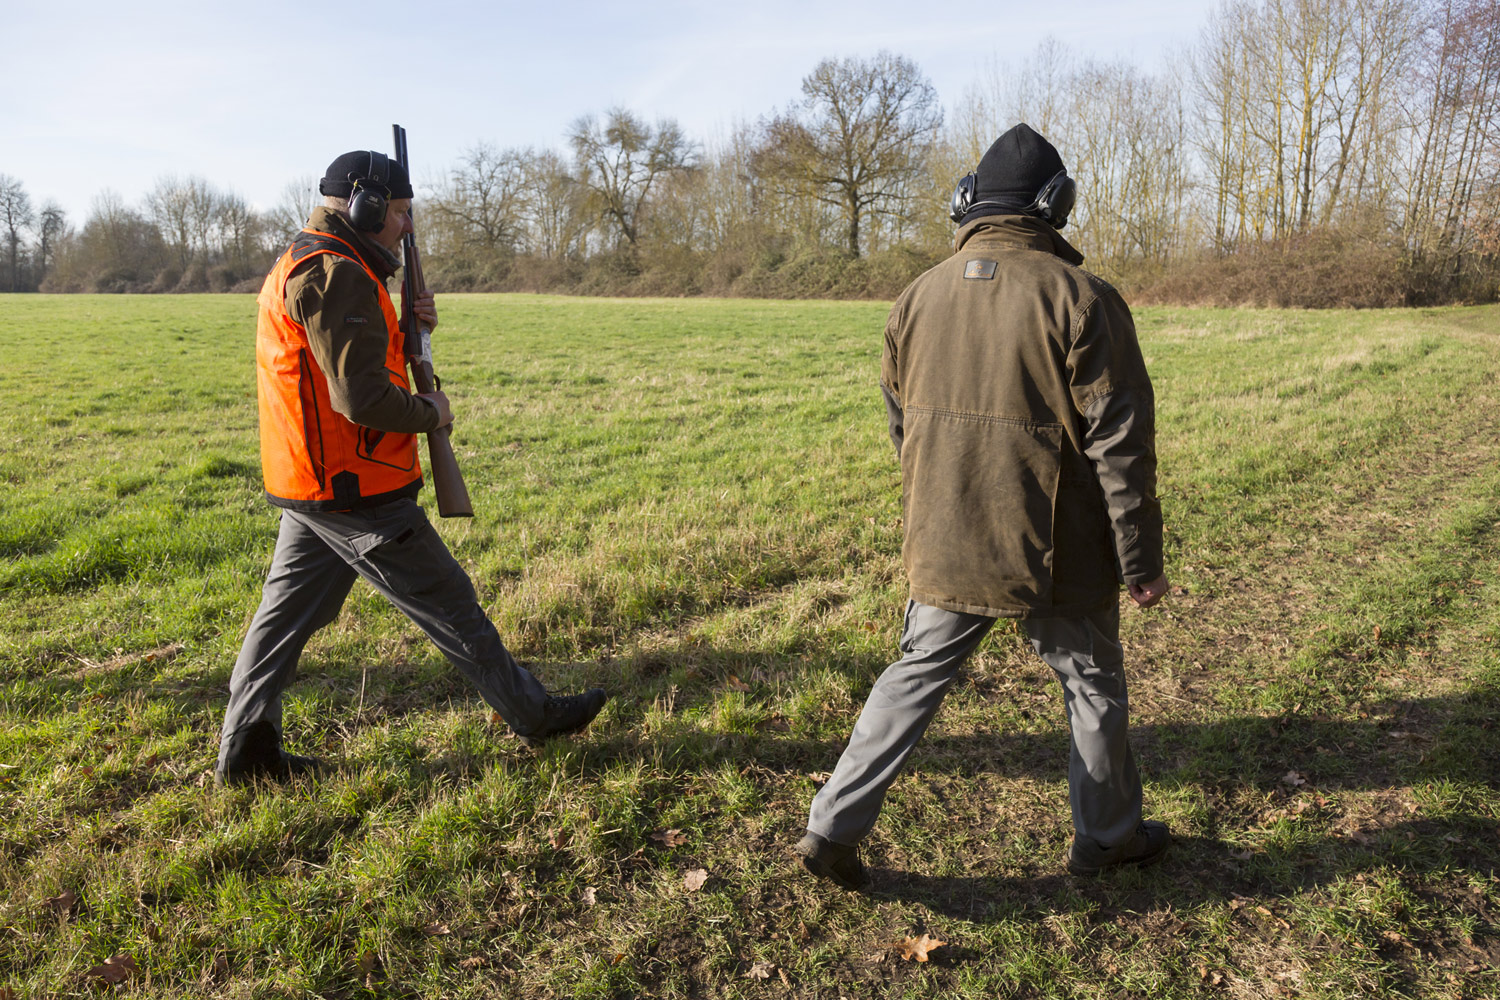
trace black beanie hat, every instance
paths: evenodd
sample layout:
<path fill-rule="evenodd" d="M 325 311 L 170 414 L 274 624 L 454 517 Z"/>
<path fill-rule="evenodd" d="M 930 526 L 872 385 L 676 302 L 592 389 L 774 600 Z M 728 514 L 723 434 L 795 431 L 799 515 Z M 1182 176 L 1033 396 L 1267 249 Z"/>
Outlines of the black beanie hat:
<path fill-rule="evenodd" d="M 976 207 L 964 215 L 962 223 L 984 215 L 1005 214 L 1025 214 L 1043 188 L 1064 166 L 1060 155 L 1051 143 L 1025 123 L 1019 123 L 1001 135 L 984 154 L 976 169 L 975 189 L 972 201 Z"/>
<path fill-rule="evenodd" d="M 348 152 L 337 157 L 329 166 L 319 184 L 319 194 L 347 199 L 353 192 L 353 178 L 364 182 L 368 180 L 371 172 L 371 153 L 367 150 Z M 407 199 L 415 197 L 406 169 L 394 160 L 387 157 L 387 181 L 383 188 L 387 198 L 396 199 Z"/>

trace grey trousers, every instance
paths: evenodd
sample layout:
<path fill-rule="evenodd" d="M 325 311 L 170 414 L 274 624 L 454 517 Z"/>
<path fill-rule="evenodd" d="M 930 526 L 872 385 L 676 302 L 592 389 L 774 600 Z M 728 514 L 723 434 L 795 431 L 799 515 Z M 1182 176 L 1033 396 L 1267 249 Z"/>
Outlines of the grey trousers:
<path fill-rule="evenodd" d="M 357 576 L 362 577 L 421 628 L 494 710 L 519 733 L 531 732 L 542 723 L 546 688 L 511 656 L 478 601 L 472 584 L 415 501 L 407 499 L 357 511 L 322 513 L 283 511 L 276 546 L 260 604 L 247 633 L 230 680 L 230 698 L 221 732 L 221 765 L 230 735 L 265 719 L 281 732 L 281 694 L 294 678 L 299 657 L 311 634 L 335 620 Z"/>
<path fill-rule="evenodd" d="M 930 723 L 962 665 L 994 624 L 994 618 L 955 612 L 908 601 L 901 645 L 902 658 L 888 667 L 876 681 L 833 774 L 811 803 L 808 829 L 830 841 L 854 846 L 872 830 L 887 792 Z M 1035 650 L 1056 673 L 1062 684 L 1071 733 L 1069 786 L 1074 832 L 1107 848 L 1129 841 L 1141 820 L 1142 788 L 1128 742 L 1128 703 L 1118 631 L 1119 609 L 1114 605 L 1084 617 L 1020 620 Z"/>

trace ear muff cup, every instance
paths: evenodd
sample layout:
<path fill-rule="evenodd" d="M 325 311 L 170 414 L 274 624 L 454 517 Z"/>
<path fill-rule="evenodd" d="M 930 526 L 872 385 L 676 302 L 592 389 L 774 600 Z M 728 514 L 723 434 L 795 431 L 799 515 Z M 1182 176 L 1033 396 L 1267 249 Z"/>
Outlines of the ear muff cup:
<path fill-rule="evenodd" d="M 348 178 L 353 186 L 349 201 L 349 218 L 356 229 L 367 232 L 378 232 L 384 224 L 390 194 L 389 183 L 390 172 L 388 156 L 376 151 L 369 151 L 370 161 L 366 176 L 360 177 L 350 174 Z"/>

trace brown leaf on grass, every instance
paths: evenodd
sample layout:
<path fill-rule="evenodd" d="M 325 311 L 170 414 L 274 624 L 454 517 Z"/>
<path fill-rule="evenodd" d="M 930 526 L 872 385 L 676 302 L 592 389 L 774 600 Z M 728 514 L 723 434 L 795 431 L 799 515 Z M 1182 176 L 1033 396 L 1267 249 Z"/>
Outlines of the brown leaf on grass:
<path fill-rule="evenodd" d="M 556 850 L 560 850 L 564 848 L 569 841 L 569 834 L 566 829 L 560 828 L 553 832 L 549 838 L 550 845 Z"/>
<path fill-rule="evenodd" d="M 51 910 L 60 917 L 66 917 L 78 902 L 78 896 L 70 890 L 64 890 L 57 895 L 44 900 L 42 905 Z"/>
<path fill-rule="evenodd" d="M 903 960 L 914 960 L 925 963 L 929 960 L 929 953 L 934 950 L 948 943 L 924 933 L 920 938 L 913 938 L 909 936 L 900 941 L 893 942 L 891 946 L 899 952 Z"/>
<path fill-rule="evenodd" d="M 591 886 L 585 888 L 581 894 L 581 898 L 584 905 L 591 906 L 596 905 L 597 899 L 597 888 Z"/>
<path fill-rule="evenodd" d="M 746 978 L 757 980 L 764 980 L 769 979 L 771 974 L 776 968 L 773 963 L 762 961 L 756 961 L 746 973 Z"/>
<path fill-rule="evenodd" d="M 211 967 L 210 974 L 211 979 L 215 981 L 222 981 L 226 979 L 230 976 L 231 970 L 230 964 L 226 954 L 220 953 L 216 955 Z"/>
<path fill-rule="evenodd" d="M 427 924 L 423 928 L 423 934 L 428 937 L 449 936 L 452 932 L 448 924 L 435 922 Z"/>
<path fill-rule="evenodd" d="M 460 960 L 459 965 L 463 968 L 480 968 L 486 966 L 488 962 L 487 958 L 480 956 L 472 956 Z"/>
<path fill-rule="evenodd" d="M 683 883 L 687 891 L 694 892 L 701 890 L 706 883 L 708 876 L 706 869 L 700 868 L 688 871 L 684 877 Z"/>
<path fill-rule="evenodd" d="M 502 716 L 497 712 L 492 712 L 489 722 L 493 726 L 501 726 L 506 724 Z"/>
<path fill-rule="evenodd" d="M 650 839 L 657 841 L 667 848 L 674 848 L 687 843 L 688 839 L 681 829 L 669 829 L 657 830 L 650 835 Z"/>
<path fill-rule="evenodd" d="M 137 967 L 134 959 L 130 954 L 122 953 L 111 957 L 101 964 L 93 967 L 84 974 L 86 978 L 97 980 L 102 985 L 117 985 L 127 980 Z"/>
<path fill-rule="evenodd" d="M 17 1000 L 16 994 L 12 988 L 8 987 L 0 987 L 0 1000 Z"/>
<path fill-rule="evenodd" d="M 750 685 L 739 679 L 736 675 L 730 674 L 725 682 L 725 686 L 732 690 L 747 693 L 751 691 Z"/>
<path fill-rule="evenodd" d="M 1291 770 L 1281 778 L 1282 783 L 1295 787 L 1299 787 L 1308 783 L 1308 779 L 1296 770 Z"/>
<path fill-rule="evenodd" d="M 356 965 L 360 971 L 368 975 L 373 973 L 379 964 L 379 957 L 376 951 L 372 949 L 366 949 L 359 954 L 356 961 Z"/>

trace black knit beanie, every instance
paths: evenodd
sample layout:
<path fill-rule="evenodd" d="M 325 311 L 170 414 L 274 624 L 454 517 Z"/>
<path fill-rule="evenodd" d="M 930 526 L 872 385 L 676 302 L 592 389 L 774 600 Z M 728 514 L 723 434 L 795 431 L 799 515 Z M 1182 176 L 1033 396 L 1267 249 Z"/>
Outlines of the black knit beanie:
<path fill-rule="evenodd" d="M 975 189 L 972 201 L 975 207 L 964 215 L 961 224 L 984 215 L 1009 214 L 1025 214 L 1047 182 L 1065 168 L 1060 155 L 1051 143 L 1025 123 L 1019 123 L 1001 135 L 984 154 L 977 167 Z"/>
<path fill-rule="evenodd" d="M 328 196 L 347 198 L 352 194 L 354 178 L 363 181 L 369 179 L 371 164 L 370 151 L 350 151 L 337 157 L 329 166 L 319 184 L 319 193 Z M 406 169 L 393 159 L 388 159 L 388 175 L 385 187 L 386 197 L 393 199 L 407 199 L 415 197 Z"/>

